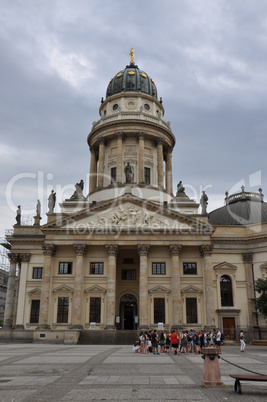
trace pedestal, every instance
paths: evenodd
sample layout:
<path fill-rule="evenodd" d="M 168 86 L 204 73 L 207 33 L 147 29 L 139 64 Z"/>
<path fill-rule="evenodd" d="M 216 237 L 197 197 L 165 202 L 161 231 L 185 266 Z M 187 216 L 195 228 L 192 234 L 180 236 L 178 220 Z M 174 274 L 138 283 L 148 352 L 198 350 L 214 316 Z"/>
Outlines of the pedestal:
<path fill-rule="evenodd" d="M 202 357 L 204 360 L 204 368 L 202 384 L 205 387 L 221 387 L 223 386 L 223 382 L 221 380 L 220 372 L 219 363 L 218 359 L 220 358 L 219 353 L 219 349 L 215 347 L 206 347 L 202 349 L 203 356 Z"/>

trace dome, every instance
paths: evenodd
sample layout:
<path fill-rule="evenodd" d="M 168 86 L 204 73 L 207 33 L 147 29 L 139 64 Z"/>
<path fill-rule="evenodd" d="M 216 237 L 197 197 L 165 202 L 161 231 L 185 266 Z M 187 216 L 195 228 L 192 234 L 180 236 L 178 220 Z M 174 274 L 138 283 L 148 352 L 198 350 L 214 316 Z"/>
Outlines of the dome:
<path fill-rule="evenodd" d="M 148 76 L 145 72 L 139 69 L 137 65 L 131 63 L 130 65 L 126 66 L 124 70 L 119 71 L 110 81 L 106 93 L 106 98 L 118 93 L 127 91 L 136 92 L 141 92 L 152 96 L 157 99 L 157 89 L 153 79 Z"/>
<path fill-rule="evenodd" d="M 208 222 L 212 225 L 247 225 L 260 223 L 267 222 L 267 203 L 263 202 L 263 196 L 259 188 L 259 193 L 255 193 L 245 192 L 242 186 L 242 192 L 232 195 L 228 197 L 228 193 L 226 193 L 226 205 L 211 212 L 208 217 Z"/>

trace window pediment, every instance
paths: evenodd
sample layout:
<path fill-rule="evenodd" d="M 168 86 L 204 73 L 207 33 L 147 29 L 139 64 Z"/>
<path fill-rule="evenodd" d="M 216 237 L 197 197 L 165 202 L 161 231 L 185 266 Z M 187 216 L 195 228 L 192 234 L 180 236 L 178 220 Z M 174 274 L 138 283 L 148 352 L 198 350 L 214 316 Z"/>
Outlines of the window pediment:
<path fill-rule="evenodd" d="M 73 289 L 66 285 L 60 285 L 60 286 L 54 289 L 53 292 L 56 293 L 73 293 Z"/>
<path fill-rule="evenodd" d="M 202 293 L 202 290 L 194 286 L 187 286 L 187 287 L 181 290 L 182 295 L 183 294 L 192 293 L 196 294 L 194 293 Z"/>
<path fill-rule="evenodd" d="M 97 285 L 93 286 L 89 288 L 88 287 L 85 291 L 85 293 L 106 293 L 106 289 L 105 289 L 100 286 Z"/>
<path fill-rule="evenodd" d="M 148 290 L 149 293 L 170 293 L 170 290 L 162 286 L 157 286 L 153 288 Z"/>
<path fill-rule="evenodd" d="M 36 297 L 40 297 L 41 293 L 41 289 L 39 288 L 35 288 L 27 292 L 28 296 L 31 298 L 35 296 Z"/>
<path fill-rule="evenodd" d="M 235 265 L 225 262 L 223 262 L 213 267 L 216 272 L 216 274 L 217 280 L 220 275 L 231 275 L 235 278 L 237 268 Z"/>

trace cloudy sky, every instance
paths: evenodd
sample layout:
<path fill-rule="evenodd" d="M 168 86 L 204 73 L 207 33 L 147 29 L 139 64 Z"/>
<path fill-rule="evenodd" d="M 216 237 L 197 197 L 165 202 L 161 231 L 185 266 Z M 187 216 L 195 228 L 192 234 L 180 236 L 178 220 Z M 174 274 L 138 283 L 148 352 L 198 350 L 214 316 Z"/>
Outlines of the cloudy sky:
<path fill-rule="evenodd" d="M 70 196 L 74 190 L 74 184 L 82 179 L 87 183 L 90 157 L 86 139 L 94 121 L 99 120 L 98 109 L 110 79 L 130 62 L 129 51 L 134 47 L 136 64 L 154 79 L 165 108 L 165 120 L 170 122 L 177 141 L 173 156 L 173 189 L 181 179 L 188 195 L 198 202 L 202 189 L 206 189 L 209 199 L 208 212 L 224 204 L 225 191 L 236 192 L 243 183 L 248 191 L 257 191 L 260 186 L 267 197 L 267 111 L 267 0 L 137 0 L 130 2 L 123 0 L 0 0 L 0 162 L 0 237 L 15 223 L 16 206 L 21 203 L 23 223 L 27 221 L 35 212 L 37 198 L 42 202 L 42 223 L 46 223 L 47 198 L 52 188 L 57 190 L 58 202 Z"/>

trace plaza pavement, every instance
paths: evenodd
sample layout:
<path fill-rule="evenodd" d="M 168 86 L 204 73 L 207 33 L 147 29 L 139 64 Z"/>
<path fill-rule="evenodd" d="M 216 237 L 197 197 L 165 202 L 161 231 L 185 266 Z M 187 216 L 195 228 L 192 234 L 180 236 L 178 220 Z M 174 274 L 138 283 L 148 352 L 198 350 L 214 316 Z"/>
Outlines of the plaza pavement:
<path fill-rule="evenodd" d="M 145 355 L 134 353 L 131 346 L 103 345 L 74 345 L 32 344 L 0 343 L 0 402 L 32 401 L 104 401 L 176 401 L 267 401 L 267 383 L 242 383 L 242 396 L 234 392 L 234 381 L 228 374 L 249 374 L 246 369 L 262 374 L 267 374 L 267 347 L 247 345 L 245 353 L 240 353 L 239 346 L 223 346 L 220 362 L 221 379 L 225 385 L 221 388 L 204 388 L 202 384 L 204 359 L 200 355 L 190 354 L 186 356 L 182 354 L 175 356 L 171 354 L 155 355 L 151 354 Z"/>

